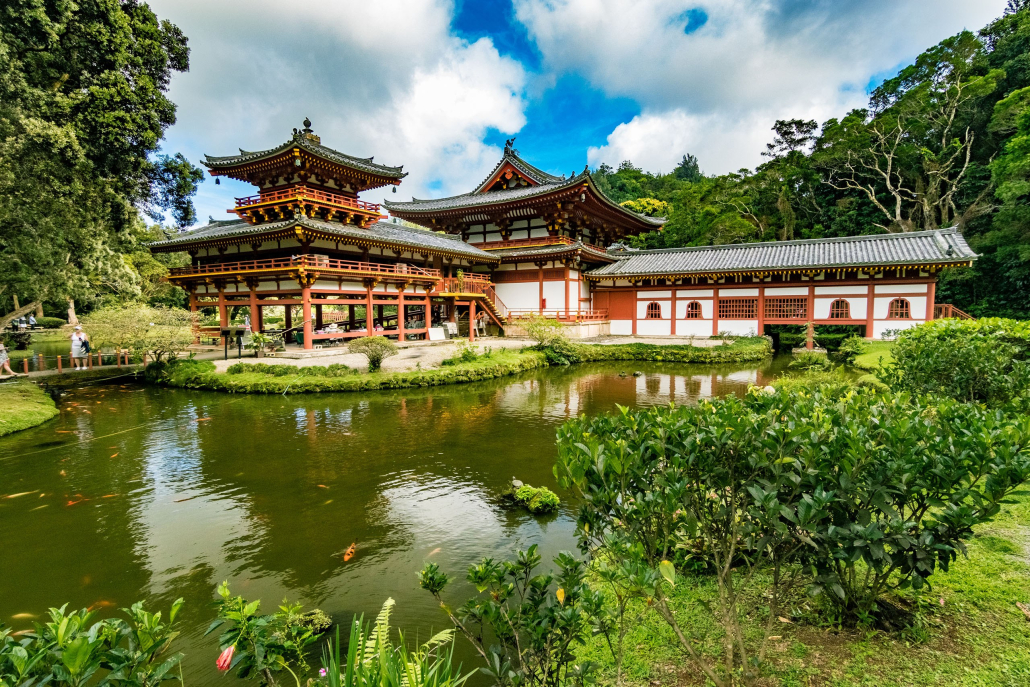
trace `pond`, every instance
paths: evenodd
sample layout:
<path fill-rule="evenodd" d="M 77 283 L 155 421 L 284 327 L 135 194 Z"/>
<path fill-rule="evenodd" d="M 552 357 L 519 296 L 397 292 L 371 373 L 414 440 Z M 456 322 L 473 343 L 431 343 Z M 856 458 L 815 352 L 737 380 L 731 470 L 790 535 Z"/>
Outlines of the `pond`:
<path fill-rule="evenodd" d="M 448 625 L 445 616 L 415 579 L 424 561 L 433 561 L 462 581 L 466 567 L 484 556 L 503 558 L 536 542 L 547 561 L 560 550 L 574 550 L 574 502 L 565 492 L 560 513 L 540 518 L 504 507 L 501 496 L 513 477 L 557 490 L 552 471 L 555 428 L 573 416 L 614 411 L 616 405 L 645 406 L 744 392 L 749 384 L 764 384 L 781 372 L 786 360 L 778 358 L 759 365 L 714 366 L 638 363 L 609 363 L 539 370 L 517 377 L 461 386 L 379 393 L 293 396 L 243 396 L 118 384 L 83 386 L 62 397 L 60 417 L 40 427 L 0 439 L 0 621 L 21 630 L 51 605 L 96 606 L 106 615 L 141 598 L 164 609 L 179 595 L 186 599 L 178 648 L 185 653 L 185 684 L 215 684 L 216 638 L 200 636 L 211 619 L 215 585 L 228 579 L 232 590 L 272 608 L 285 597 L 324 610 L 344 626 L 356 612 L 373 618 L 387 596 L 396 599 L 395 625 L 421 637 Z M 463 583 L 451 585 L 454 602 L 470 592 Z M 346 562 L 341 555 L 354 542 L 357 554 Z"/>

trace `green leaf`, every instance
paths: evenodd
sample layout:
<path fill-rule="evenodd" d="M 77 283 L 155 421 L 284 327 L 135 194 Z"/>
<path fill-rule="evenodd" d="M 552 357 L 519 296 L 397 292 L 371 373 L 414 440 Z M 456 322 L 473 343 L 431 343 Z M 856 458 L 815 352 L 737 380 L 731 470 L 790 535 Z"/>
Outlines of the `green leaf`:
<path fill-rule="evenodd" d="M 671 586 L 675 586 L 675 568 L 672 562 L 664 560 L 659 563 L 659 571 L 662 576 Z"/>

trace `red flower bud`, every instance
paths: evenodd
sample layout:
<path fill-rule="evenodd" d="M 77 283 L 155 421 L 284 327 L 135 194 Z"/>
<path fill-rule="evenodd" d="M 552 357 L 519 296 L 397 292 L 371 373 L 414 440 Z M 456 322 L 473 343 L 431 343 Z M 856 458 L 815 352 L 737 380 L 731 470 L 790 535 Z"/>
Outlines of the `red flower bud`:
<path fill-rule="evenodd" d="M 235 645 L 231 645 L 222 652 L 216 662 L 216 666 L 218 670 L 223 671 L 229 670 L 235 650 Z"/>

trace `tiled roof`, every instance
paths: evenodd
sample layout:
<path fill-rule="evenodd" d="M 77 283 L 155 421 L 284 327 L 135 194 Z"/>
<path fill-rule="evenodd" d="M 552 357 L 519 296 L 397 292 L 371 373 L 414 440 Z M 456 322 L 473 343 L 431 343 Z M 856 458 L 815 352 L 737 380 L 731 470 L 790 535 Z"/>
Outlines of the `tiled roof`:
<path fill-rule="evenodd" d="M 369 240 L 384 244 L 451 254 L 487 262 L 496 262 L 499 258 L 462 241 L 459 237 L 404 226 L 388 222 L 379 222 L 366 229 L 350 225 L 302 217 L 283 221 L 252 225 L 242 220 L 216 221 L 197 229 L 169 239 L 148 244 L 152 248 L 161 248 L 229 237 L 264 234 L 296 226 L 303 226 L 314 230 L 349 238 Z"/>
<path fill-rule="evenodd" d="M 360 158 L 348 155 L 322 145 L 306 137 L 303 132 L 296 132 L 292 139 L 274 148 L 255 152 L 240 150 L 239 155 L 225 156 L 205 156 L 203 164 L 213 170 L 224 169 L 274 156 L 297 146 L 315 155 L 367 173 L 389 178 L 402 178 L 407 175 L 403 171 L 403 166 L 391 167 L 374 163 L 372 158 Z"/>
<path fill-rule="evenodd" d="M 473 192 L 451 197 L 429 200 L 414 199 L 410 202 L 394 202 L 384 201 L 382 206 L 392 212 L 403 213 L 422 213 L 464 208 L 472 208 L 510 202 L 544 195 L 578 185 L 588 180 L 592 183 L 589 172 L 585 171 L 569 179 L 537 185 L 486 192 Z M 597 189 L 597 194 L 602 200 L 615 208 L 657 228 L 666 222 L 665 218 L 650 217 L 633 212 L 611 201 Z"/>
<path fill-rule="evenodd" d="M 552 255 L 559 255 L 571 252 L 580 251 L 589 255 L 607 261 L 615 259 L 603 250 L 591 245 L 585 244 L 581 241 L 577 241 L 571 244 L 557 244 L 527 248 L 513 248 L 490 251 L 491 254 L 504 258 L 533 257 L 544 257 Z"/>
<path fill-rule="evenodd" d="M 827 269 L 884 265 L 925 265 L 970 262 L 978 257 L 969 247 L 959 232 L 954 228 L 933 231 L 836 238 L 654 250 L 609 252 L 618 261 L 591 271 L 588 276 L 592 278 L 769 271 L 788 269 Z"/>
<path fill-rule="evenodd" d="M 503 157 L 482 183 L 476 189 L 474 193 L 483 192 L 496 174 L 506 163 L 510 164 L 527 178 L 539 184 L 550 184 L 562 182 L 564 178 L 549 174 L 525 161 L 514 151 L 510 147 L 506 147 Z"/>

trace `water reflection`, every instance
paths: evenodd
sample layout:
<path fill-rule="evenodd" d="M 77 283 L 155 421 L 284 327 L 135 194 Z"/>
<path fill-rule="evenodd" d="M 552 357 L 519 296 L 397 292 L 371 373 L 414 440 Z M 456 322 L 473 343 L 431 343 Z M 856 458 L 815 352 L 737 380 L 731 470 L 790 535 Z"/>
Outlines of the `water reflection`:
<path fill-rule="evenodd" d="M 745 391 L 749 383 L 766 384 L 778 371 L 779 363 L 718 368 L 667 364 L 617 363 L 532 372 L 520 377 L 466 386 L 361 395 L 241 396 L 126 386 L 86 387 L 65 397 L 58 420 L 0 440 L 0 495 L 26 494 L 0 501 L 0 618 L 18 628 L 28 623 L 10 617 L 68 601 L 78 607 L 102 602 L 103 611 L 143 598 L 165 606 L 178 595 L 188 599 L 183 618 L 186 681 L 203 685 L 214 682 L 214 644 L 199 636 L 209 621 L 215 585 L 228 578 L 234 590 L 272 606 L 284 597 L 319 606 L 345 623 L 353 612 L 375 613 L 387 595 L 397 599 L 396 624 L 423 634 L 446 623 L 430 596 L 418 590 L 414 573 L 429 559 L 457 575 L 480 556 L 508 557 L 515 548 L 538 543 L 545 558 L 574 547 L 572 500 L 566 495 L 561 513 L 544 519 L 506 508 L 499 497 L 513 478 L 556 489 L 552 471 L 555 428 L 570 417 L 613 411 L 616 404 L 634 406 L 695 402 L 699 398 Z M 353 542 L 358 553 L 348 562 L 341 555 Z M 452 601 L 466 594 L 459 583 Z"/>

